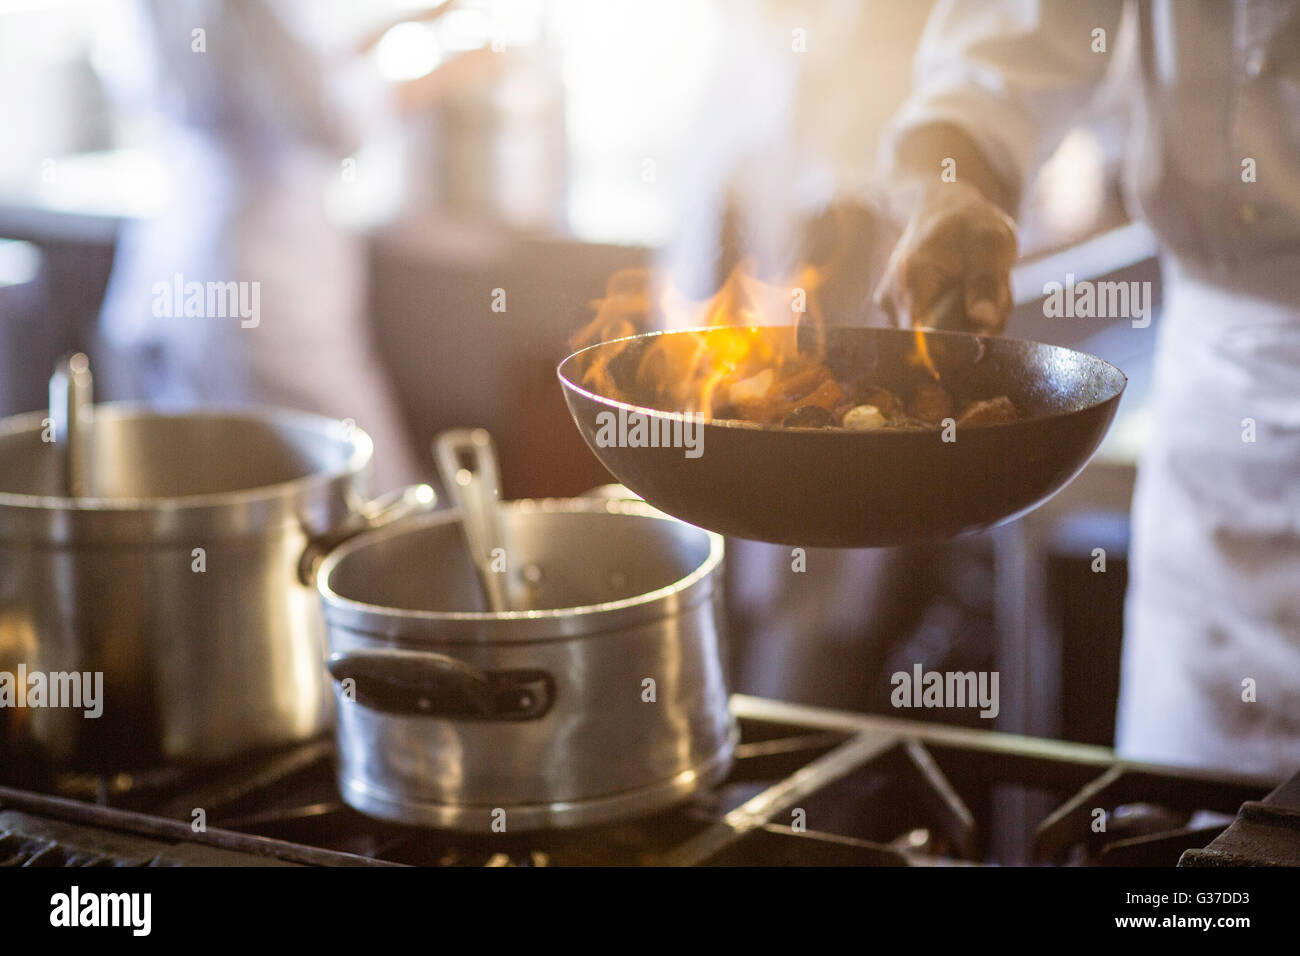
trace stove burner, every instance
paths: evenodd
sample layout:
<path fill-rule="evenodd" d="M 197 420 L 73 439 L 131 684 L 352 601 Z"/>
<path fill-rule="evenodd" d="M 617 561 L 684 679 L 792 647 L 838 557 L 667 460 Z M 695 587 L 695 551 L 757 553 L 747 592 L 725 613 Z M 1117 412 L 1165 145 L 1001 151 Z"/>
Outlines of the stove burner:
<path fill-rule="evenodd" d="M 1250 801 L 1243 804 L 1236 820 L 1208 846 L 1201 850 L 1193 849 L 1183 855 L 1181 866 L 1236 866 L 1249 865 L 1300 866 L 1300 775 L 1296 775 L 1269 794 L 1262 802 Z"/>
<path fill-rule="evenodd" d="M 830 710 L 736 695 L 731 705 L 742 727 L 733 770 L 720 786 L 670 811 L 600 828 L 524 834 L 456 834 L 386 823 L 363 816 L 341 803 L 335 784 L 331 745 L 325 740 L 219 767 L 172 767 L 153 774 L 63 778 L 55 796 L 0 788 L 0 862 L 15 865 L 140 865 L 233 864 L 542 866 L 547 865 L 968 865 L 1033 863 L 1143 865 L 1300 860 L 1296 849 L 1271 849 L 1278 834 L 1300 835 L 1300 781 L 1257 804 L 1272 782 L 1258 778 L 1126 763 L 1104 748 Z"/>

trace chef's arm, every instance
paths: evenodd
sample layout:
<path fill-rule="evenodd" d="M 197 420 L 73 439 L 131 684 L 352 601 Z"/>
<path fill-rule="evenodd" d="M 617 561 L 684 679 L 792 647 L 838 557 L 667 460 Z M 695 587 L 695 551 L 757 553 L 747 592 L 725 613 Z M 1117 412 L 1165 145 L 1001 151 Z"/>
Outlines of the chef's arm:
<path fill-rule="evenodd" d="M 979 147 L 955 125 L 937 124 L 915 128 L 898 144 L 891 178 L 882 193 L 903 230 L 876 293 L 876 301 L 894 324 L 995 334 L 1002 333 L 1011 309 L 1010 271 L 1017 254 L 1015 227 L 1007 211 L 1015 209 L 1015 188 L 986 161 Z"/>
<path fill-rule="evenodd" d="M 1018 205 L 1018 184 L 997 171 L 985 157 L 979 146 L 958 126 L 946 123 L 936 123 L 908 130 L 895 145 L 894 174 L 905 191 L 908 187 L 922 189 L 948 179 L 959 179 L 975 189 L 986 199 L 1008 215 L 1013 215 Z"/>
<path fill-rule="evenodd" d="M 1024 186 L 1068 130 L 1083 118 L 1089 98 L 1110 66 L 1124 8 L 1118 0 L 1082 4 L 1059 0 L 1000 2 L 996 0 L 940 0 L 931 17 L 916 58 L 916 88 L 888 128 L 881 148 L 881 191 L 902 232 L 875 297 L 895 324 L 962 329 L 994 334 L 1002 332 L 1011 309 L 1010 272 L 1017 253 L 1014 216 Z"/>

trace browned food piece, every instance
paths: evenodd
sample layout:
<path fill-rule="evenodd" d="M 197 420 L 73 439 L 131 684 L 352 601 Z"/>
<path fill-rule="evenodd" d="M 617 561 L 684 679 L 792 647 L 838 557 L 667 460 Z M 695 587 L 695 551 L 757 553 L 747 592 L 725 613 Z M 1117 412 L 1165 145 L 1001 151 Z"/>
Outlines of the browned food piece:
<path fill-rule="evenodd" d="M 833 375 L 825 364 L 819 363 L 807 367 L 775 382 L 769 395 L 778 394 L 783 395 L 793 402 L 804 404 L 801 397 L 814 391 L 824 383 L 833 380 Z"/>
<path fill-rule="evenodd" d="M 1000 424 L 1017 421 L 1020 414 L 1007 396 L 1003 395 L 991 399 L 975 401 L 966 406 L 957 420 L 958 425 L 975 424 Z"/>
<path fill-rule="evenodd" d="M 953 411 L 953 402 L 947 391 L 936 383 L 924 383 L 917 387 L 908 406 L 908 411 L 911 416 L 932 425 L 940 425 L 943 419 L 950 417 Z"/>
<path fill-rule="evenodd" d="M 816 405 L 830 412 L 844 399 L 843 391 L 833 378 L 828 378 L 820 383 L 817 388 L 800 399 L 798 404 L 802 406 L 809 405 Z"/>
<path fill-rule="evenodd" d="M 789 413 L 783 420 L 782 424 L 786 427 L 822 428 L 834 425 L 835 421 L 830 411 L 818 405 L 801 405 Z"/>
<path fill-rule="evenodd" d="M 780 421 L 790 410 L 790 404 L 783 401 L 767 398 L 758 398 L 753 400 L 733 402 L 727 410 L 734 413 L 734 417 L 743 420 L 763 424 L 772 424 Z M 729 417 L 723 414 L 718 417 Z"/>

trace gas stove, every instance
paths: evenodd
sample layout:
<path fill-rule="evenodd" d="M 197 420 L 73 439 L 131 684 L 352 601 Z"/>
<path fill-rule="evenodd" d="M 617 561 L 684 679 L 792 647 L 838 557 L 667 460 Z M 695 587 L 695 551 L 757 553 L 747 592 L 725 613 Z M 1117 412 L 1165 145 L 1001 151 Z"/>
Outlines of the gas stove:
<path fill-rule="evenodd" d="M 324 739 L 219 767 L 170 768 L 143 774 L 63 777 L 41 792 L 0 787 L 0 866 L 337 865 L 497 866 L 582 865 L 862 865 L 876 866 L 1294 864 L 1300 860 L 1300 778 L 1270 794 L 1276 780 L 1125 762 L 1104 748 L 805 706 L 739 695 L 730 702 L 742 730 L 733 768 L 722 784 L 676 808 L 637 820 L 585 830 L 464 835 L 390 824 L 363 816 L 342 803 L 335 784 L 332 745 Z"/>

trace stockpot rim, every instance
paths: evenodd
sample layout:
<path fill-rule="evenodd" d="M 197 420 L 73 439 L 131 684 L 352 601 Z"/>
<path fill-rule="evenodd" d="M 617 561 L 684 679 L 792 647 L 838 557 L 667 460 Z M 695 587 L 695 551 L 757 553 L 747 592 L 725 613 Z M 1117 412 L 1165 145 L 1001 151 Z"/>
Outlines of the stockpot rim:
<path fill-rule="evenodd" d="M 315 461 L 313 469 L 286 481 L 223 492 L 165 497 L 73 497 L 0 492 L 0 546 L 61 549 L 85 547 L 136 548 L 237 540 L 263 540 L 286 529 L 301 528 L 309 534 L 324 533 L 364 505 L 365 482 L 373 452 L 373 441 L 363 429 L 355 426 L 342 435 L 339 420 L 311 413 L 256 404 L 182 404 L 159 406 L 137 403 L 108 403 L 94 406 L 93 414 L 100 420 L 176 419 L 221 419 L 251 422 L 299 432 L 315 440 L 335 442 L 342 446 L 342 459 L 328 468 Z M 0 439 L 41 429 L 48 413 L 40 410 L 0 419 Z"/>
<path fill-rule="evenodd" d="M 340 420 L 312 413 L 253 403 L 207 404 L 160 406 L 131 402 L 111 402 L 93 406 L 93 420 L 192 419 L 220 419 L 278 425 L 310 433 L 322 439 L 351 444 L 352 448 L 341 465 L 333 468 L 316 468 L 300 476 L 284 481 L 225 492 L 157 497 L 75 497 L 52 495 L 32 495 L 0 490 L 0 508 L 30 509 L 96 513 L 123 513 L 188 510 L 249 504 L 273 498 L 289 498 L 344 475 L 359 472 L 369 464 L 373 454 L 373 441 L 360 426 L 353 426 L 346 436 L 339 434 Z M 43 409 L 0 419 L 0 439 L 26 431 L 40 431 L 48 415 Z"/>

